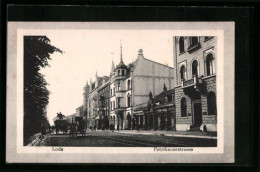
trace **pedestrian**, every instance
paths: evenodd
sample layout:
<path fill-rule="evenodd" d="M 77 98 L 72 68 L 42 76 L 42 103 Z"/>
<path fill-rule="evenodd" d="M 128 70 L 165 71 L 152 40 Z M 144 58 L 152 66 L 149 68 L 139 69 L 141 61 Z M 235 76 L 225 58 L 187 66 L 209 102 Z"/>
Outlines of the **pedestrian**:
<path fill-rule="evenodd" d="M 139 124 L 137 124 L 137 129 L 139 133 Z"/>

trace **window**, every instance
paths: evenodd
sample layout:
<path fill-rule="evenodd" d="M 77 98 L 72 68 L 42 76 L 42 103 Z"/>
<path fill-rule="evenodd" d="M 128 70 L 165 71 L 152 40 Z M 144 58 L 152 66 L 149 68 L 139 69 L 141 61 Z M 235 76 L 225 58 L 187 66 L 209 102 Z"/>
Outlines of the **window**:
<path fill-rule="evenodd" d="M 111 88 L 111 96 L 113 96 L 113 93 Z"/>
<path fill-rule="evenodd" d="M 217 115 L 216 108 L 216 98 L 215 93 L 211 91 L 211 92 L 208 93 L 207 98 L 208 111 L 208 115 Z"/>
<path fill-rule="evenodd" d="M 196 60 L 194 60 L 192 64 L 192 76 L 194 76 L 194 75 L 198 76 L 198 61 Z"/>
<path fill-rule="evenodd" d="M 115 97 L 115 86 L 113 89 L 113 94 Z"/>
<path fill-rule="evenodd" d="M 110 108 L 112 111 L 112 101 L 110 104 Z"/>
<path fill-rule="evenodd" d="M 128 80 L 127 84 L 128 82 L 128 89 L 131 89 L 131 80 Z"/>
<path fill-rule="evenodd" d="M 131 105 L 131 96 L 128 92 L 127 101 L 127 107 L 130 107 Z"/>
<path fill-rule="evenodd" d="M 118 84 L 118 91 L 120 91 L 120 81 Z"/>
<path fill-rule="evenodd" d="M 113 101 L 113 110 L 115 107 L 115 101 Z"/>
<path fill-rule="evenodd" d="M 206 68 L 207 76 L 212 75 L 214 72 L 214 63 L 213 59 L 214 61 L 213 53 L 212 55 L 211 53 L 207 55 L 206 60 Z"/>
<path fill-rule="evenodd" d="M 169 98 L 167 98 L 169 103 L 170 102 L 172 101 L 172 95 L 168 95 L 167 97 Z"/>
<path fill-rule="evenodd" d="M 186 98 L 182 98 L 181 101 L 181 117 L 186 117 L 187 115 L 187 107 Z"/>
<path fill-rule="evenodd" d="M 118 76 L 120 76 L 120 70 L 118 70 Z"/>
<path fill-rule="evenodd" d="M 181 80 L 185 80 L 186 79 L 185 74 L 186 76 L 186 71 L 185 66 L 182 66 L 180 70 L 180 72 Z"/>
<path fill-rule="evenodd" d="M 180 37 L 179 42 L 179 52 L 182 53 L 184 52 L 184 38 L 182 37 Z"/>
<path fill-rule="evenodd" d="M 197 45 L 199 41 L 198 38 L 199 37 L 190 37 L 190 46 L 192 46 Z"/>
<path fill-rule="evenodd" d="M 205 36 L 204 41 L 206 41 L 214 37 L 212 36 Z"/>
<path fill-rule="evenodd" d="M 122 76 L 126 75 L 125 74 L 125 71 L 123 69 L 122 71 Z"/>
<path fill-rule="evenodd" d="M 120 98 L 117 98 L 117 108 L 120 108 Z"/>

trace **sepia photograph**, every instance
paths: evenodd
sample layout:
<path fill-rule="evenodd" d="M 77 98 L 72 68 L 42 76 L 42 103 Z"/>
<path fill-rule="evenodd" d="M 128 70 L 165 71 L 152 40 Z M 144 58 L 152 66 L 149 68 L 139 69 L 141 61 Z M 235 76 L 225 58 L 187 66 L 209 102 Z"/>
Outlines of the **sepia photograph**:
<path fill-rule="evenodd" d="M 229 26 L 235 27 L 232 22 L 228 23 L 207 22 L 183 23 L 171 22 L 165 23 L 125 22 L 108 22 L 100 23 L 94 22 L 54 23 L 50 26 L 48 22 L 37 23 L 9 22 L 9 38 L 8 50 L 15 61 L 9 61 L 8 65 L 13 67 L 14 74 L 9 72 L 10 77 L 15 76 L 16 101 L 17 105 L 16 112 L 7 118 L 7 124 L 16 126 L 12 131 L 17 133 L 11 136 L 16 141 L 13 146 L 12 152 L 28 155 L 38 153 L 43 157 L 67 153 L 84 154 L 88 155 L 133 153 L 144 154 L 151 156 L 155 154 L 170 154 L 177 157 L 181 154 L 203 154 L 220 155 L 226 152 L 226 148 L 234 150 L 234 128 L 232 127 L 234 114 L 225 114 L 224 107 L 224 55 L 225 47 L 230 47 L 229 51 L 233 51 L 232 42 L 228 45 L 226 39 L 233 31 Z M 93 159 L 89 158 L 82 162 L 109 162 L 114 160 Z M 183 158 L 179 160 L 174 159 L 162 160 L 158 160 L 164 162 L 189 162 Z M 215 161 L 204 156 L 200 162 Z M 57 162 L 74 162 L 60 158 Z M 224 137 L 230 137 L 230 146 L 226 147 L 228 140 Z M 23 162 L 34 162 L 33 158 L 29 158 Z M 139 162 L 153 162 L 159 159 L 155 159 Z M 12 51 L 11 45 L 16 46 L 16 52 Z M 232 154 L 226 160 L 233 161 Z M 231 31 L 224 33 L 228 26 Z M 221 29 L 213 29 L 217 24 Z M 229 61 L 234 58 L 231 52 Z M 127 161 L 135 162 L 133 157 Z M 221 161 L 218 155 L 217 161 Z"/>

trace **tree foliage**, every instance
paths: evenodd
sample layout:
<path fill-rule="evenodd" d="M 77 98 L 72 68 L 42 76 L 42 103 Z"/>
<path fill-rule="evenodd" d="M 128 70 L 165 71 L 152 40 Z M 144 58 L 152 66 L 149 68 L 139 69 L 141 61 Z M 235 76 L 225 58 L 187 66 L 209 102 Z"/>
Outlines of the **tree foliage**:
<path fill-rule="evenodd" d="M 63 52 L 61 50 L 55 47 L 50 44 L 50 39 L 45 36 L 24 36 L 24 137 L 27 137 L 35 133 L 40 131 L 42 123 L 43 124 L 48 127 L 49 125 L 48 119 L 46 115 L 46 108 L 49 102 L 49 92 L 46 87 L 48 84 L 45 79 L 43 74 L 39 73 L 41 68 L 49 67 L 48 61 L 52 58 L 49 56 L 55 52 Z"/>

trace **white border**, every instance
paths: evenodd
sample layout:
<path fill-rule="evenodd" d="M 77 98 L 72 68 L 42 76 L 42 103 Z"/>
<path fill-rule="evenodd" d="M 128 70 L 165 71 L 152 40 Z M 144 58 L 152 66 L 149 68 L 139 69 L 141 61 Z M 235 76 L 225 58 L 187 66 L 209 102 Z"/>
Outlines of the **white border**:
<path fill-rule="evenodd" d="M 16 148 L 11 150 L 16 150 L 14 153 L 22 154 L 27 156 L 33 153 L 40 153 L 43 155 L 55 155 L 67 153 L 80 154 L 95 155 L 101 154 L 114 155 L 125 154 L 129 155 L 142 154 L 152 154 L 157 156 L 163 154 L 179 156 L 181 154 L 195 155 L 200 154 L 210 155 L 219 154 L 225 154 L 224 147 L 224 142 L 226 135 L 223 133 L 228 130 L 233 136 L 229 141 L 233 147 L 228 148 L 234 153 L 234 133 L 231 132 L 234 131 L 234 112 L 233 110 L 233 120 L 229 124 L 229 129 L 225 128 L 224 123 L 226 119 L 224 108 L 225 97 L 224 90 L 225 85 L 224 82 L 224 68 L 226 60 L 224 57 L 224 47 L 226 47 L 225 40 L 226 35 L 224 35 L 227 28 L 216 30 L 213 29 L 209 30 L 202 30 L 203 27 L 200 27 L 195 30 L 198 26 L 207 24 L 207 26 L 215 26 L 216 22 L 212 23 L 207 22 L 203 23 L 195 22 L 197 23 L 158 23 L 124 23 L 123 24 L 113 22 L 109 23 L 84 23 L 86 28 L 91 29 L 104 29 L 104 26 L 114 30 L 117 29 L 129 29 L 129 28 L 153 30 L 158 29 L 158 31 L 162 29 L 168 30 L 169 29 L 173 29 L 175 34 L 172 36 L 217 36 L 217 95 L 218 99 L 217 102 L 218 114 L 217 118 L 218 124 L 218 147 L 214 148 L 193 148 L 193 152 L 171 151 L 173 152 L 164 151 L 158 152 L 154 152 L 154 148 L 121 148 L 85 147 L 64 147 L 64 152 L 53 152 L 51 147 L 24 147 L 22 138 L 23 134 L 23 81 L 23 45 L 23 35 L 30 34 L 28 35 L 33 35 L 31 31 L 34 29 L 36 35 L 41 33 L 50 23 L 33 23 L 27 24 L 20 22 L 9 22 L 8 27 L 13 26 L 17 26 L 13 31 L 17 31 L 17 55 L 15 59 L 17 60 L 17 74 L 16 72 L 17 80 L 16 88 L 17 94 L 16 104 L 17 106 L 17 119 L 16 124 L 10 118 L 8 109 L 11 107 L 9 102 L 7 100 L 7 156 L 12 163 L 13 157 L 8 156 L 10 148 L 8 136 L 10 136 L 9 126 L 17 126 L 16 134 L 17 142 Z M 76 29 L 72 26 L 76 23 L 64 23 L 62 24 L 68 26 L 63 29 Z M 219 159 L 218 161 L 214 161 L 214 159 L 205 159 L 198 162 L 218 162 L 225 159 Z M 231 26 L 231 34 L 234 27 L 234 23 L 231 22 L 227 23 L 217 23 L 221 25 L 225 24 Z M 228 64 L 234 67 L 234 56 Z M 81 160 L 76 162 L 97 162 L 96 158 L 95 160 L 87 161 Z M 15 48 L 8 45 L 8 63 L 9 61 L 9 50 Z M 15 33 L 10 33 L 8 28 L 8 42 L 11 35 L 15 35 Z M 106 159 L 98 162 L 107 162 L 113 161 L 112 159 Z M 177 162 L 181 160 L 166 160 L 165 162 Z M 27 162 L 26 158 L 14 162 Z M 40 159 L 44 162 L 54 162 L 47 159 Z M 180 162 L 190 162 L 190 161 L 183 159 Z M 234 160 L 234 155 L 230 154 L 232 161 Z M 57 159 L 58 162 L 65 162 L 67 161 Z M 189 30 L 183 30 L 179 28 L 189 28 Z M 56 23 L 56 28 L 51 29 L 57 29 L 57 25 L 61 23 Z M 35 162 L 32 158 L 30 162 Z M 229 160 L 223 162 L 230 162 L 230 158 Z M 7 81 L 10 80 L 8 75 Z M 80 23 L 80 27 L 82 27 L 82 23 Z M 178 29 L 174 29 L 178 25 Z M 9 96 L 8 92 L 10 88 L 7 92 L 7 96 Z M 131 162 L 135 162 L 133 158 Z M 52 22 L 52 27 L 55 25 Z M 9 62 L 7 67 L 10 67 Z M 234 105 L 234 98 L 233 100 L 233 107 Z M 67 162 L 74 162 L 73 160 Z M 233 80 L 234 78 L 234 72 L 233 74 Z M 152 162 L 148 160 L 147 162 Z"/>

